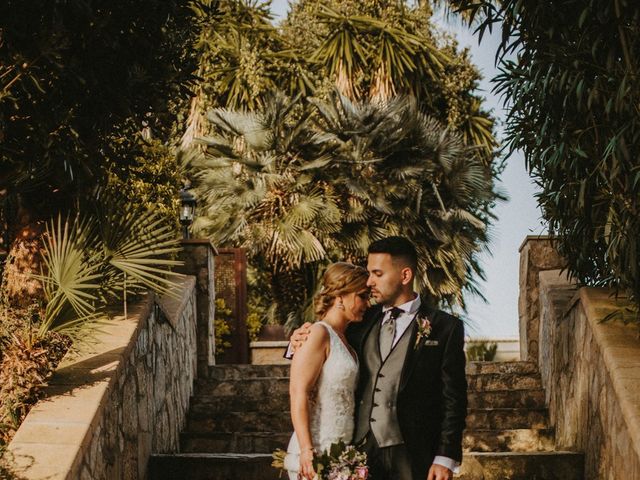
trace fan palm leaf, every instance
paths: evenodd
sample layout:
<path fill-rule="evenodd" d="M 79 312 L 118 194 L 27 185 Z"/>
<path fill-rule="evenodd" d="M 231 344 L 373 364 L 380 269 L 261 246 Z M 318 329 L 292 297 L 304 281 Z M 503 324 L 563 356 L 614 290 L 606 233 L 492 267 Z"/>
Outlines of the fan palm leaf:
<path fill-rule="evenodd" d="M 175 279 L 180 275 L 169 271 L 169 267 L 180 265 L 178 261 L 165 258 L 180 251 L 180 246 L 174 230 L 158 213 L 152 212 L 148 213 L 130 204 L 109 209 L 101 214 L 103 219 L 100 223 L 100 247 L 105 263 L 113 267 L 105 277 L 113 289 L 124 288 L 125 277 L 129 288 L 146 287 L 163 294 L 175 294 Z"/>
<path fill-rule="evenodd" d="M 151 213 L 129 205 L 123 206 L 119 201 L 111 201 L 107 208 L 100 208 L 98 215 L 82 216 L 64 221 L 59 217 L 48 225 L 44 243 L 43 258 L 44 270 L 39 277 L 43 284 L 47 303 L 44 319 L 40 329 L 40 335 L 52 330 L 62 331 L 81 343 L 89 329 L 95 331 L 106 306 L 114 299 L 120 299 L 122 291 L 140 290 L 144 286 L 160 293 L 175 294 L 176 274 L 170 272 L 169 268 L 181 263 L 169 258 L 179 250 L 179 245 L 173 228 L 164 224 L 159 213 Z"/>
<path fill-rule="evenodd" d="M 98 255 L 92 253 L 85 248 L 87 244 L 91 245 L 95 240 L 95 223 L 76 218 L 72 221 L 67 220 L 63 222 L 59 215 L 56 222 L 52 221 L 48 224 L 44 244 L 44 262 L 45 270 L 38 278 L 42 281 L 47 305 L 43 321 L 40 327 L 40 335 L 52 329 L 60 329 L 70 325 L 73 320 L 83 322 L 93 319 L 100 300 L 100 260 Z"/>

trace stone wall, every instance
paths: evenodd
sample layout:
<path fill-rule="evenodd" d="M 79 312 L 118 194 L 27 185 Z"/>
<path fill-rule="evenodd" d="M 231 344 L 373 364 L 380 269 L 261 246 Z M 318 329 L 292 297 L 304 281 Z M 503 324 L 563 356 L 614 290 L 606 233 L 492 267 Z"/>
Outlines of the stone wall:
<path fill-rule="evenodd" d="M 150 294 L 144 302 L 129 309 L 128 317 L 115 316 L 104 322 L 90 351 L 74 358 L 65 358 L 46 390 L 46 397 L 31 410 L 10 444 L 4 458 L 13 464 L 12 470 L 22 479 L 108 480 L 123 479 L 145 479 L 150 453 L 177 452 L 179 445 L 179 434 L 184 425 L 196 371 L 196 300 L 195 277 L 184 277 L 180 298 L 165 298 L 157 300 Z"/>
<path fill-rule="evenodd" d="M 558 270 L 539 272 L 539 364 L 552 423 L 555 427 L 557 448 L 585 452 L 585 480 L 608 479 L 640 479 L 640 395 L 638 388 L 640 381 L 640 341 L 637 328 L 634 324 L 625 325 L 619 321 L 601 322 L 607 314 L 625 305 L 624 301 L 615 299 L 609 290 L 586 288 L 576 289 Z"/>
<path fill-rule="evenodd" d="M 566 265 L 553 246 L 552 237 L 546 236 L 527 236 L 520 248 L 519 295 L 518 304 L 519 320 L 520 354 L 521 360 L 535 361 L 538 357 L 539 307 L 538 274 L 542 271 L 559 269 Z"/>

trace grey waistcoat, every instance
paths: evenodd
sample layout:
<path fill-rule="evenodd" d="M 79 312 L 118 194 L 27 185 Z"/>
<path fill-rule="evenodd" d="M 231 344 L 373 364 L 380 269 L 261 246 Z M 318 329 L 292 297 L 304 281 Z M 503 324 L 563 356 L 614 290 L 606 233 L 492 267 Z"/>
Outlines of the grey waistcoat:
<path fill-rule="evenodd" d="M 368 336 L 364 348 L 363 368 L 367 369 L 368 379 L 362 393 L 362 398 L 358 406 L 358 421 L 354 438 L 357 443 L 361 442 L 370 429 L 380 447 L 387 447 L 404 443 L 397 417 L 397 399 L 401 374 L 409 345 L 413 328 L 413 324 L 407 328 L 384 362 L 381 359 L 379 349 L 379 337 L 381 322 L 377 322 Z"/>

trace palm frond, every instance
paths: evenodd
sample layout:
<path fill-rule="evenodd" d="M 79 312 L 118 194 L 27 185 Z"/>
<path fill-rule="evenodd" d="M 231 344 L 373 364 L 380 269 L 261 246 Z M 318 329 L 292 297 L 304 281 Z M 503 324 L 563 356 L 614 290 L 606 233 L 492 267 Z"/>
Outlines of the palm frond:
<path fill-rule="evenodd" d="M 52 221 L 48 224 L 44 244 L 44 262 L 45 270 L 38 278 L 42 281 L 47 305 L 43 321 L 40 327 L 40 335 L 54 328 L 63 329 L 76 319 L 87 321 L 93 319 L 100 302 L 100 257 L 91 250 L 95 243 L 95 224 L 90 221 L 84 221 L 76 217 L 72 220 L 66 219 L 64 223 L 60 214 L 56 221 Z"/>

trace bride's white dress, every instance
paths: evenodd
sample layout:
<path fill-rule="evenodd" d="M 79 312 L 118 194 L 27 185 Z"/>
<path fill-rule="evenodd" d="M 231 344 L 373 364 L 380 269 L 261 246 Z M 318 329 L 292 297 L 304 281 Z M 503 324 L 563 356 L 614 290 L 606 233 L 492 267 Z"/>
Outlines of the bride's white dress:
<path fill-rule="evenodd" d="M 314 448 L 319 452 L 326 450 L 332 443 L 336 443 L 341 440 L 348 444 L 352 439 L 354 428 L 354 414 L 355 402 L 354 397 L 358 374 L 358 364 L 346 346 L 331 326 L 324 322 L 317 322 L 326 328 L 329 333 L 330 341 L 330 352 L 323 366 L 309 402 L 310 412 L 310 430 Z M 290 480 L 296 480 L 299 468 L 299 455 L 300 451 L 297 437 L 294 431 L 289 443 L 284 467 L 288 470 Z"/>

